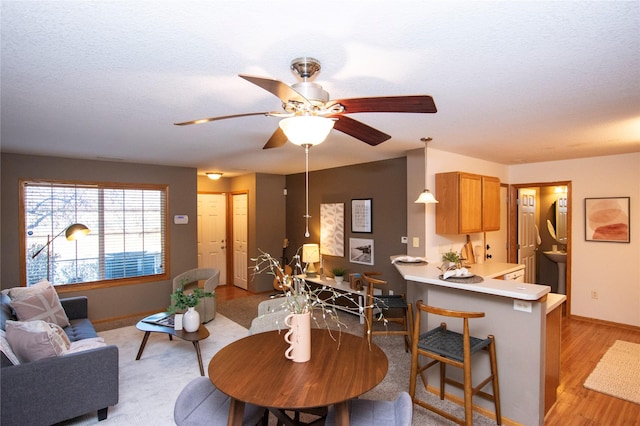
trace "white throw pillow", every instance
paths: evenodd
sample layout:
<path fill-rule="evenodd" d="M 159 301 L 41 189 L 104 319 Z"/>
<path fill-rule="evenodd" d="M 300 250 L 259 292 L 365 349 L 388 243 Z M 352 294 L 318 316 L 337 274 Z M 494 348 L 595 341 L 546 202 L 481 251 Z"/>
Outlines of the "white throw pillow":
<path fill-rule="evenodd" d="M 6 337 L 6 332 L 0 329 L 0 349 L 5 355 L 13 365 L 19 365 L 20 361 L 12 349 Z"/>
<path fill-rule="evenodd" d="M 23 322 L 6 320 L 6 336 L 11 348 L 15 354 L 22 363 L 36 361 L 40 359 L 66 354 L 70 347 L 70 342 L 64 331 L 60 326 L 40 320 Z"/>
<path fill-rule="evenodd" d="M 94 338 L 83 339 L 78 341 L 71 342 L 69 350 L 66 352 L 67 354 L 72 353 L 80 352 L 92 349 L 97 348 L 103 347 L 107 345 L 102 337 L 98 337 Z"/>

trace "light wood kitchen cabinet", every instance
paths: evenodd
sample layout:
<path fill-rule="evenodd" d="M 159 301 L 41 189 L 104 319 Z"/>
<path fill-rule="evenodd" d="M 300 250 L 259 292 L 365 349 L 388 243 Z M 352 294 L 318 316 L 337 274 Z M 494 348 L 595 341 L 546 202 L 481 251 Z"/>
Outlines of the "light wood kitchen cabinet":
<path fill-rule="evenodd" d="M 436 173 L 436 197 L 439 202 L 436 206 L 436 234 L 462 234 L 500 230 L 500 182 L 498 178 L 485 176 L 462 172 Z"/>
<path fill-rule="evenodd" d="M 500 180 L 495 177 L 482 176 L 482 213 L 483 231 L 495 231 L 500 229 Z"/>

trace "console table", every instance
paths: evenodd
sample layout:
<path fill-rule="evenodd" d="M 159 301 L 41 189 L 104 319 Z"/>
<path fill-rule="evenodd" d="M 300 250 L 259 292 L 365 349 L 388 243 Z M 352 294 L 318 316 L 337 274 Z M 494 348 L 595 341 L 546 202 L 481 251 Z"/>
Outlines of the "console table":
<path fill-rule="evenodd" d="M 349 282 L 345 281 L 338 283 L 332 278 L 323 278 L 319 276 L 315 277 L 308 277 L 305 275 L 303 277 L 307 283 L 320 287 L 325 286 L 329 288 L 326 293 L 318 295 L 322 299 L 330 298 L 329 292 L 334 291 L 341 294 L 348 295 L 344 298 L 338 299 L 335 305 L 336 308 L 342 311 L 360 316 L 360 324 L 364 324 L 364 318 L 363 314 L 364 310 L 364 301 L 366 290 L 359 291 L 351 288 Z M 378 295 L 382 294 L 381 289 L 374 289 L 374 294 Z M 346 299 L 347 296 L 351 300 Z"/>

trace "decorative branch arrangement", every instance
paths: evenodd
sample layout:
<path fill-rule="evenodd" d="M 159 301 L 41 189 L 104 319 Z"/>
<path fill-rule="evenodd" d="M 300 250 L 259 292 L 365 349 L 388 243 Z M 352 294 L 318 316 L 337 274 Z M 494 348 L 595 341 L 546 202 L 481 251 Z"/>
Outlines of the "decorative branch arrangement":
<path fill-rule="evenodd" d="M 335 324 L 340 332 L 348 326 L 338 316 L 337 307 L 357 314 L 366 319 L 364 315 L 364 310 L 370 307 L 379 311 L 376 315 L 377 321 L 383 321 L 386 328 L 388 322 L 383 314 L 384 302 L 374 298 L 372 305 L 360 306 L 350 293 L 337 292 L 333 287 L 325 285 L 313 288 L 306 282 L 303 276 L 305 269 L 301 266 L 299 250 L 291 260 L 292 274 L 286 274 L 280 262 L 269 254 L 259 250 L 261 254 L 256 258 L 251 259 L 254 264 L 252 277 L 264 273 L 274 275 L 282 284 L 283 291 L 281 308 L 292 313 L 302 313 L 311 312 L 314 323 L 320 327 L 326 327 L 333 338 L 331 323 Z M 344 304 L 337 304 L 338 300 L 345 302 Z M 281 310 L 276 308 L 272 311 Z M 271 296 L 276 298 L 281 296 Z"/>

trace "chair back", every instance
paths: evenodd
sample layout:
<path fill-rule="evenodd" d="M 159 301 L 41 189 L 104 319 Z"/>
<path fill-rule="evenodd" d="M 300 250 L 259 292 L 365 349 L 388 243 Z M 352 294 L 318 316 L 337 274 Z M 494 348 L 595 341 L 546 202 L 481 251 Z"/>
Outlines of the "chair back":
<path fill-rule="evenodd" d="M 187 284 L 202 280 L 206 280 L 204 285 L 205 291 L 213 291 L 219 284 L 219 276 L 220 272 L 219 269 L 213 268 L 196 268 L 184 272 L 173 278 L 173 289 L 174 291 L 181 286 L 184 281 Z"/>
<path fill-rule="evenodd" d="M 480 318 L 485 316 L 485 312 L 470 312 L 453 310 L 430 306 L 425 304 L 420 300 L 416 302 L 417 313 L 413 333 L 413 341 L 417 345 L 420 336 L 421 320 L 422 313 L 454 318 L 461 318 L 463 321 L 463 338 L 466 346 L 468 343 L 470 338 L 469 325 L 469 319 L 474 318 Z"/>

